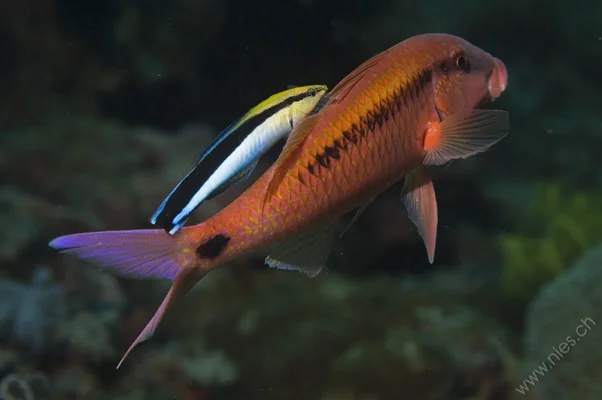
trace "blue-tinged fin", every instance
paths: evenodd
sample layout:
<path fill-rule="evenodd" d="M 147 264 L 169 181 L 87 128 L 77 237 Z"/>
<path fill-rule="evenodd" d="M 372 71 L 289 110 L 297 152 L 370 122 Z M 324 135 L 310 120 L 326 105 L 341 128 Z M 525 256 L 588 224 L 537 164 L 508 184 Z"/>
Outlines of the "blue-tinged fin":
<path fill-rule="evenodd" d="M 139 230 L 94 232 L 74 234 L 58 237 L 51 241 L 49 245 L 63 253 L 72 254 L 78 257 L 92 262 L 104 268 L 110 269 L 119 275 L 130 278 L 147 279 L 173 279 L 181 267 L 175 261 L 176 254 L 179 249 L 175 238 L 168 236 L 161 230 Z"/>
<path fill-rule="evenodd" d="M 161 225 L 168 233 L 173 234 L 181 228 L 189 216 L 201 203 L 222 193 L 235 184 L 243 181 L 250 176 L 260 157 L 275 144 L 274 138 L 279 139 L 286 137 L 296 123 L 312 111 L 327 90 L 326 86 L 320 85 L 293 88 L 274 95 L 253 108 L 216 137 L 197 159 L 196 166 L 178 184 L 161 204 L 151 218 L 151 223 Z M 259 135 L 255 140 L 246 142 L 249 148 L 241 149 L 241 143 L 254 135 Z M 228 167 L 224 174 L 224 164 L 229 161 Z M 215 180 L 207 186 L 209 179 Z M 227 160 L 236 153 L 234 159 Z M 271 135 L 268 141 L 267 135 Z M 264 141 L 262 135 L 266 136 Z"/>
<path fill-rule="evenodd" d="M 167 310 L 180 298 L 188 292 L 202 277 L 207 272 L 201 268 L 195 268 L 197 253 L 194 249 L 197 244 L 194 237 L 185 234 L 174 237 L 165 234 L 161 229 L 145 230 L 113 231 L 80 233 L 59 237 L 49 242 L 50 246 L 64 253 L 69 253 L 93 262 L 105 268 L 109 268 L 117 273 L 128 277 L 162 279 L 171 279 L 171 288 L 154 315 L 128 349 L 116 368 L 118 368 L 136 345 L 151 338 Z"/>

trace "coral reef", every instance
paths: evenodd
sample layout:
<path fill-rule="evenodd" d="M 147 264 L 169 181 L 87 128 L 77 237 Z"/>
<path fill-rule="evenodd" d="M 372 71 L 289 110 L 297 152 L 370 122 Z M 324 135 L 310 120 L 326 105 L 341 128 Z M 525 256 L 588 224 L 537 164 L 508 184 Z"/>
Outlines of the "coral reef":
<path fill-rule="evenodd" d="M 60 286 L 52 282 L 50 271 L 45 268 L 39 268 L 34 271 L 31 284 L 27 285 L 9 280 L 0 281 L 0 336 L 25 344 L 28 350 L 34 353 L 40 353 L 48 349 L 53 343 L 54 331 L 58 322 L 65 316 L 66 310 L 65 300 Z"/>
<path fill-rule="evenodd" d="M 0 400 L 38 400 L 46 398 L 49 394 L 49 384 L 46 378 L 42 375 L 38 373 L 28 374 L 24 376 L 16 373 L 12 373 L 3 377 L 0 381 Z"/>
<path fill-rule="evenodd" d="M 514 1 L 485 3 L 472 0 L 445 2 L 302 0 L 298 2 L 190 0 L 159 2 L 29 0 L 0 2 L 0 291 L 0 399 L 180 399 L 184 400 L 261 399 L 385 400 L 398 398 L 472 400 L 601 398 L 595 358 L 598 328 L 590 329 L 524 396 L 515 390 L 538 364 L 545 361 L 586 317 L 598 323 L 599 249 L 584 257 L 585 251 L 602 239 L 602 164 L 595 149 L 602 148 L 602 128 L 599 66 L 602 56 L 599 24 L 602 2 L 582 7 L 557 0 L 545 4 Z M 56 255 L 46 244 L 53 236 L 87 230 L 149 228 L 148 217 L 218 131 L 252 105 L 290 84 L 334 84 L 368 57 L 409 36 L 429 31 L 447 31 L 464 37 L 504 60 L 509 72 L 509 89 L 493 107 L 510 110 L 512 129 L 509 137 L 486 153 L 432 170 L 440 215 L 435 264 L 429 265 L 422 241 L 399 201 L 401 183 L 380 196 L 335 246 L 326 271 L 316 279 L 266 269 L 260 256 L 211 273 L 165 320 L 151 341 L 136 349 L 118 372 L 114 365 L 156 309 L 167 283 L 124 280 L 76 259 Z M 190 220 L 190 224 L 209 216 L 242 192 L 245 184 L 205 204 Z M 526 334 L 514 321 L 524 319 L 526 305 L 539 293 L 529 309 Z M 262 159 L 257 175 L 272 161 L 276 151 Z M 525 334 L 526 363 L 517 346 Z M 513 322 L 501 311 L 511 308 Z"/>
<path fill-rule="evenodd" d="M 555 183 L 540 183 L 534 186 L 530 209 L 518 227 L 520 233 L 503 233 L 499 239 L 502 252 L 503 264 L 501 279 L 502 290 L 512 300 L 528 301 L 541 285 L 560 275 L 594 244 L 602 240 L 602 210 L 599 205 L 602 204 L 602 193 L 596 190 L 580 191 L 572 193 L 565 193 L 560 185 Z"/>
<path fill-rule="evenodd" d="M 388 399 L 403 390 L 419 394 L 425 399 L 478 397 L 491 400 L 508 392 L 509 366 L 505 364 L 502 349 L 512 348 L 516 339 L 499 325 L 460 301 L 452 301 L 440 291 L 424 292 L 424 285 L 404 286 L 399 280 L 380 277 L 353 279 L 332 272 L 310 280 L 298 275 L 261 270 L 238 280 L 236 274 L 218 284 L 215 291 L 206 288 L 191 296 L 190 304 L 220 304 L 220 312 L 210 310 L 182 312 L 196 316 L 185 321 L 197 321 L 179 329 L 173 336 L 193 337 L 200 331 L 205 332 L 207 345 L 220 345 L 238 365 L 240 378 L 229 398 L 264 398 L 262 393 L 269 389 L 270 398 L 306 399 L 311 398 L 346 398 L 346 393 L 352 393 L 358 398 Z M 243 289 L 246 296 L 234 296 Z M 365 373 L 370 364 L 370 374 Z"/>
<path fill-rule="evenodd" d="M 600 358 L 599 344 L 602 339 L 602 297 L 599 292 L 602 281 L 602 244 L 588 252 L 564 274 L 545 286 L 530 306 L 527 315 L 527 328 L 525 336 L 526 359 L 524 371 L 524 378 L 534 375 L 528 388 L 536 392 L 541 399 L 550 400 L 570 400 L 575 399 L 592 400 L 600 398 L 602 377 L 601 370 L 599 366 Z"/>

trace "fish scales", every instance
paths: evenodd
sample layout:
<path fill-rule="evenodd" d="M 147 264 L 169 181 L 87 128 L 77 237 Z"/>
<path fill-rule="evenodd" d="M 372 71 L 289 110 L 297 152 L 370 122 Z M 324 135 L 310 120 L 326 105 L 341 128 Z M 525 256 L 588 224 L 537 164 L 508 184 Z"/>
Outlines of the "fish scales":
<path fill-rule="evenodd" d="M 166 310 L 212 269 L 257 250 L 269 249 L 266 261 L 271 267 L 297 270 L 314 277 L 324 266 L 334 238 L 332 221 L 355 208 L 353 222 L 372 200 L 390 185 L 405 178 L 400 200 L 423 240 L 429 262 L 434 260 L 438 221 L 437 203 L 433 184 L 427 165 L 442 165 L 451 160 L 470 157 L 485 151 L 507 135 L 509 128 L 508 112 L 500 110 L 478 110 L 484 102 L 497 99 L 506 88 L 508 76 L 503 62 L 459 37 L 442 34 L 425 34 L 408 39 L 369 59 L 344 78 L 328 95 L 317 111 L 299 117 L 279 158 L 256 182 L 230 204 L 206 221 L 179 230 L 172 236 L 161 229 L 91 232 L 63 236 L 52 240 L 50 246 L 94 262 L 128 277 L 172 280 L 171 287 L 155 314 L 126 352 L 119 365 L 136 345 L 152 337 Z M 299 101 L 313 98 L 313 93 L 306 92 Z M 281 97 L 274 102 L 289 108 Z M 187 211 L 199 204 L 194 201 Z"/>
<path fill-rule="evenodd" d="M 414 157 L 420 154 L 419 143 L 411 138 L 419 138 L 426 123 L 430 89 L 429 72 L 424 69 L 411 74 L 392 71 L 390 77 L 385 76 L 365 86 L 343 111 L 337 110 L 337 123 L 327 124 L 318 134 L 309 136 L 302 149 L 302 155 L 294 167 L 288 171 L 276 194 L 268 201 L 262 214 L 261 195 L 268 183 L 269 173 L 264 174 L 251 189 L 258 192 L 235 200 L 228 208 L 235 208 L 237 212 L 219 213 L 211 222 L 216 232 L 221 231 L 238 238 L 249 248 L 254 243 L 274 242 L 292 233 L 301 231 L 316 221 L 330 219 L 332 215 L 340 215 L 349 211 L 368 198 L 372 192 L 383 190 L 406 173 L 404 159 L 410 155 Z M 335 141 L 346 141 L 348 150 L 340 151 L 338 159 L 328 157 L 326 148 L 336 147 Z M 236 246 L 225 250 L 223 259 L 237 258 L 242 247 Z M 351 129 L 344 131 L 335 127 L 350 125 Z M 361 115 L 352 110 L 362 109 Z M 396 78 L 406 75 L 405 79 Z M 400 126 L 404 134 L 399 132 Z M 383 117 L 389 112 L 388 118 Z"/>

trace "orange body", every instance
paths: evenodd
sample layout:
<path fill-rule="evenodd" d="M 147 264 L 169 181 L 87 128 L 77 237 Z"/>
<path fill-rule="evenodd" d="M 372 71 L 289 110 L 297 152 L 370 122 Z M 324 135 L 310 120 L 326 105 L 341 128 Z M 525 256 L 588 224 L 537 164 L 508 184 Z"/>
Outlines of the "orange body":
<path fill-rule="evenodd" d="M 200 224 L 184 228 L 171 237 L 162 230 L 142 230 L 84 233 L 60 237 L 51 242 L 51 246 L 93 261 L 127 276 L 172 279 L 172 287 L 156 314 L 128 351 L 152 335 L 163 314 L 175 298 L 189 290 L 204 274 L 219 265 L 254 251 L 290 241 L 319 226 L 326 225 L 355 208 L 362 208 L 386 188 L 406 177 L 401 199 L 426 244 L 429 260 L 433 260 L 437 225 L 437 209 L 434 190 L 424 164 L 438 165 L 455 158 L 464 158 L 485 150 L 506 135 L 508 127 L 506 112 L 478 112 L 474 109 L 485 101 L 497 98 L 506 88 L 507 72 L 502 62 L 460 38 L 442 34 L 428 34 L 410 38 L 368 60 L 339 83 L 328 96 L 328 101 L 317 114 L 307 117 L 294 128 L 280 157 L 249 189 L 218 213 Z M 302 254 L 280 253 L 269 264 L 280 268 L 304 270 L 302 258 Z"/>
<path fill-rule="evenodd" d="M 331 91 L 331 99 L 317 116 L 311 128 L 283 176 L 276 190 L 266 200 L 264 196 L 270 177 L 280 165 L 274 165 L 245 192 L 228 206 L 207 221 L 184 230 L 187 241 L 200 244 L 217 233 L 230 239 L 221 253 L 210 260 L 197 260 L 201 268 L 208 268 L 270 244 L 304 230 L 314 224 L 337 218 L 370 200 L 423 162 L 425 154 L 425 140 L 430 126 L 440 122 L 440 112 L 448 112 L 450 108 L 472 108 L 485 99 L 486 94 L 494 90 L 503 91 L 496 86 L 505 85 L 505 69 L 501 62 L 461 39 L 447 35 L 422 35 L 400 43 L 362 65 Z M 472 86 L 462 90 L 469 93 L 444 93 L 460 89 L 445 79 L 443 68 L 453 69 L 454 65 L 442 66 L 451 63 L 455 52 L 465 53 L 467 58 L 474 53 L 471 63 L 490 63 L 489 73 L 483 73 Z M 436 85 L 441 85 L 440 90 L 456 104 L 447 105 L 442 99 L 439 112 L 436 107 Z M 498 85 L 489 88 L 492 80 L 502 80 Z M 305 127 L 301 123 L 291 135 Z"/>

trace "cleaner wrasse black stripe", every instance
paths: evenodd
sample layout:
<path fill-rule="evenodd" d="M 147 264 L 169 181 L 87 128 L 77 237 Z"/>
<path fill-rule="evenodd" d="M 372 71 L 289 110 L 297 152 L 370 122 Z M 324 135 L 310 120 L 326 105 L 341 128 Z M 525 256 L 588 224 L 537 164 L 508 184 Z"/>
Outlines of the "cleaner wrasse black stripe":
<path fill-rule="evenodd" d="M 257 105 L 219 134 L 207 148 L 199 156 L 195 166 L 178 184 L 160 205 L 150 220 L 152 224 L 159 224 L 170 234 L 176 233 L 185 223 L 190 214 L 203 202 L 212 198 L 223 192 L 233 185 L 248 178 L 262 156 L 276 143 L 287 136 L 298 122 L 311 113 L 316 113 L 324 103 L 320 101 L 326 93 L 327 87 L 322 85 L 314 85 L 293 88 L 276 94 Z M 224 152 L 229 154 L 224 160 L 223 156 Z"/>

